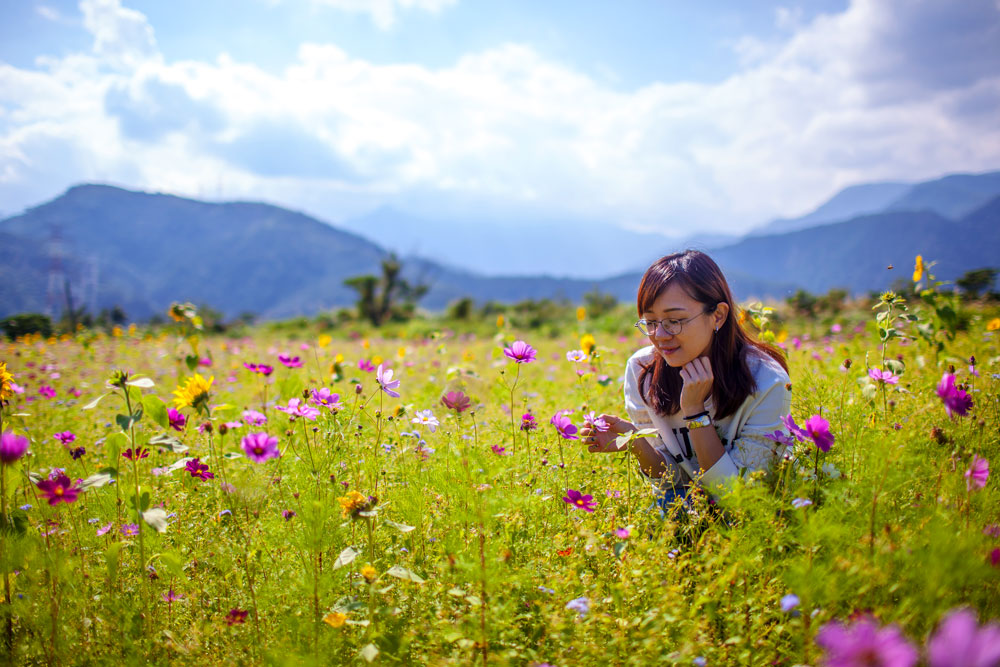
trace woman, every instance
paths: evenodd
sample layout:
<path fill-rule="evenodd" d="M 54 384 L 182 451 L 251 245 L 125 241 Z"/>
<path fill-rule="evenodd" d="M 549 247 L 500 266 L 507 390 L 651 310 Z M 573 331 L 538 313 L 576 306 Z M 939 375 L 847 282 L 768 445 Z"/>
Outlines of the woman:
<path fill-rule="evenodd" d="M 735 306 L 728 284 L 716 263 L 702 252 L 690 250 L 661 258 L 646 270 L 638 289 L 638 327 L 652 344 L 639 350 L 628 360 L 624 386 L 625 406 L 631 422 L 613 415 L 602 415 L 607 431 L 586 425 L 579 434 L 591 452 L 617 452 L 616 436 L 640 429 L 656 429 L 656 435 L 633 439 L 627 447 L 638 460 L 640 469 L 659 488 L 662 504 L 681 494 L 694 479 L 711 490 L 747 470 L 764 470 L 783 453 L 783 447 L 766 435 L 785 430 L 780 418 L 790 413 L 790 386 L 786 363 L 779 349 L 751 339 L 735 316 Z"/>

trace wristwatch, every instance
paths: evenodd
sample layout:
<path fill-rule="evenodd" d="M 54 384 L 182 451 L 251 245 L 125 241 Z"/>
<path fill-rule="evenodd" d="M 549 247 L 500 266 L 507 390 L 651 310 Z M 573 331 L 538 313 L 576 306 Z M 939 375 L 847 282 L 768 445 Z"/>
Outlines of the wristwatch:
<path fill-rule="evenodd" d="M 691 416 L 685 416 L 684 419 L 689 430 L 693 430 L 704 427 L 711 426 L 712 422 L 708 412 L 704 410 L 704 412 Z"/>

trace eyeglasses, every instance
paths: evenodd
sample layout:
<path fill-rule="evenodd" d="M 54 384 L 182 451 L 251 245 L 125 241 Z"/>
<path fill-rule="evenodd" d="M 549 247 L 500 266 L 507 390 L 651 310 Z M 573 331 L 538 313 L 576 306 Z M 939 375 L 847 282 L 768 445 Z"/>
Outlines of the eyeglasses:
<path fill-rule="evenodd" d="M 636 322 L 634 326 L 640 330 L 644 335 L 649 336 L 653 335 L 659 326 L 669 335 L 678 335 L 682 330 L 684 325 L 702 315 L 708 314 L 713 311 L 707 309 L 696 315 L 688 318 L 682 319 L 653 320 L 641 319 Z"/>

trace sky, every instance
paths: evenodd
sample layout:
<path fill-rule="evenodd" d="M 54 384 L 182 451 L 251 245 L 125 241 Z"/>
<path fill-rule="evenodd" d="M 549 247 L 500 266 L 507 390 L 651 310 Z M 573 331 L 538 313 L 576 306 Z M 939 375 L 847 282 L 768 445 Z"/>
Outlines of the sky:
<path fill-rule="evenodd" d="M 667 0 L 133 0 L 0 0 L 0 215 L 10 215 L 53 198 L 75 183 L 98 182 L 218 201 L 256 199 L 278 204 L 336 223 L 387 205 L 416 216 L 452 220 L 530 220 L 595 221 L 678 236 L 707 232 L 740 233 L 773 218 L 803 215 L 847 185 L 881 181 L 915 181 L 1000 168 L 1000 0 L 717 0 L 711 3 Z"/>

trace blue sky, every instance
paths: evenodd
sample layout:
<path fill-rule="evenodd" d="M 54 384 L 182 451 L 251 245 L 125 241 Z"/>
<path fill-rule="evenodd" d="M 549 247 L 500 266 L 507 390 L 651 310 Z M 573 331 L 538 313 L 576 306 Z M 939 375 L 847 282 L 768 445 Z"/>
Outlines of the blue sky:
<path fill-rule="evenodd" d="M 803 214 L 846 185 L 882 180 L 916 180 L 1000 168 L 1000 5 L 994 0 L 858 0 L 681 2 L 624 0 L 618 2 L 487 0 L 81 0 L 5 1 L 0 22 L 0 213 L 10 214 L 55 196 L 74 183 L 94 181 L 210 199 L 264 199 L 337 222 L 387 204 L 423 217 L 464 218 L 591 220 L 679 235 L 703 231 L 739 232 L 773 217 Z"/>

